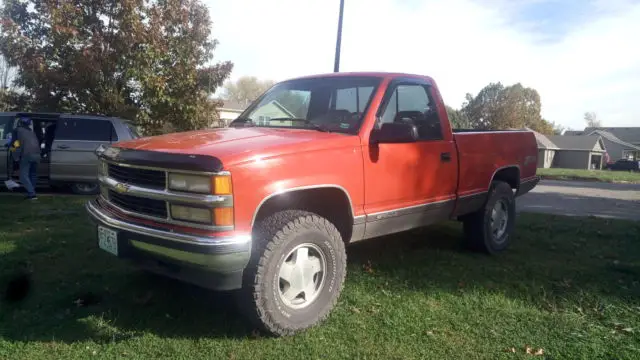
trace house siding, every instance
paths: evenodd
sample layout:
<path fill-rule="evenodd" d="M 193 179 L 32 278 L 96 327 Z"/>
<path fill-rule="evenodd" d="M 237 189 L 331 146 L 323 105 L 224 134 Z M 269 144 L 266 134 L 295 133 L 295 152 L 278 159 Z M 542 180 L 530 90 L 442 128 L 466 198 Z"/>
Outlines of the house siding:
<path fill-rule="evenodd" d="M 598 141 L 595 146 L 593 150 L 597 152 L 599 151 L 603 151 L 606 149 L 602 146 L 606 147 L 606 144 L 602 143 L 602 145 L 600 141 Z"/>
<path fill-rule="evenodd" d="M 554 157 L 556 152 L 555 150 L 545 149 L 539 149 L 538 154 L 537 168 L 549 168 L 552 166 Z"/>
<path fill-rule="evenodd" d="M 553 160 L 553 167 L 557 168 L 580 169 L 589 169 L 590 164 L 591 152 L 589 151 L 563 150 L 556 153 Z"/>
<path fill-rule="evenodd" d="M 603 138 L 603 141 L 606 148 L 611 161 L 615 161 L 620 159 L 622 158 L 625 147 L 620 144 L 617 143 L 606 139 L 607 138 Z"/>

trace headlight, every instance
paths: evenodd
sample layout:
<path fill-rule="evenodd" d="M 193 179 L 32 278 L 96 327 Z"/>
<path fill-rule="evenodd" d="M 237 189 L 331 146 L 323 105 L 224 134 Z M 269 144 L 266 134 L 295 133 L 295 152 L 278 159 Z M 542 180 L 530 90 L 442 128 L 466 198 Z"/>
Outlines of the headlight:
<path fill-rule="evenodd" d="M 169 189 L 188 192 L 202 193 L 218 195 L 232 195 L 232 187 L 231 176 L 227 175 L 208 176 L 196 175 L 173 173 L 169 173 Z"/>
<path fill-rule="evenodd" d="M 171 217 L 176 220 L 180 220 L 199 223 L 208 224 L 213 224 L 213 214 L 212 209 L 204 208 L 200 208 L 178 205 L 171 205 Z"/>
<path fill-rule="evenodd" d="M 169 173 L 169 189 L 188 192 L 205 193 L 211 193 L 211 189 L 212 181 L 210 176 L 204 176 L 183 174 Z"/>

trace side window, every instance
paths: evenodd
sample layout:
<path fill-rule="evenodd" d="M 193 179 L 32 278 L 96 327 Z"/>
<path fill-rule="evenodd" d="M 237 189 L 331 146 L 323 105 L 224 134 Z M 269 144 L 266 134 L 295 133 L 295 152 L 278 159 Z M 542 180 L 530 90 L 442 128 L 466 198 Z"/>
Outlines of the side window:
<path fill-rule="evenodd" d="M 408 122 L 414 124 L 417 128 L 420 140 L 443 140 L 440 120 L 438 116 L 436 107 L 427 87 L 419 84 L 404 84 L 396 86 L 390 97 L 380 119 L 378 126 L 384 123 L 399 122 Z"/>
<path fill-rule="evenodd" d="M 55 137 L 56 140 L 96 141 L 107 142 L 111 141 L 112 131 L 114 131 L 111 122 L 106 120 L 82 119 L 61 119 L 58 125 Z"/>
<path fill-rule="evenodd" d="M 0 117 L 0 140 L 3 140 L 7 138 L 11 132 L 13 128 L 13 125 L 14 117 L 8 116 L 4 116 Z M 5 144 L 0 144 L 0 146 L 1 146 Z M 2 161 L 1 158 L 0 161 Z"/>

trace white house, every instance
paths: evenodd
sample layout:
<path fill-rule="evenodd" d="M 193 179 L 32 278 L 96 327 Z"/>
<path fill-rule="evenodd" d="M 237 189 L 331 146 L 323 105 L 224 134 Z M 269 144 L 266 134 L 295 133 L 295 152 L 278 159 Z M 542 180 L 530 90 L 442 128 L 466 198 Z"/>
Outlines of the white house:
<path fill-rule="evenodd" d="M 229 125 L 229 123 L 235 119 L 248 107 L 250 103 L 243 104 L 238 102 L 230 101 L 224 101 L 223 106 L 218 108 L 217 110 L 219 114 L 220 122 L 216 124 L 211 124 L 211 127 L 225 127 Z"/>

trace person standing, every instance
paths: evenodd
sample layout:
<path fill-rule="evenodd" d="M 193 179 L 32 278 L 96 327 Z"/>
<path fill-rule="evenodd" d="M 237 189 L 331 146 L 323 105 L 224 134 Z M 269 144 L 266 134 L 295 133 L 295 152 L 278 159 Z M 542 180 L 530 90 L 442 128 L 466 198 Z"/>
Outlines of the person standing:
<path fill-rule="evenodd" d="M 20 152 L 20 180 L 27 192 L 26 198 L 30 200 L 37 199 L 35 188 L 37 181 L 37 169 L 40 162 L 41 152 L 39 140 L 34 132 L 30 127 L 31 123 L 31 119 L 27 117 L 19 117 L 18 126 L 14 131 L 15 136 L 12 137 L 15 145 Z"/>

